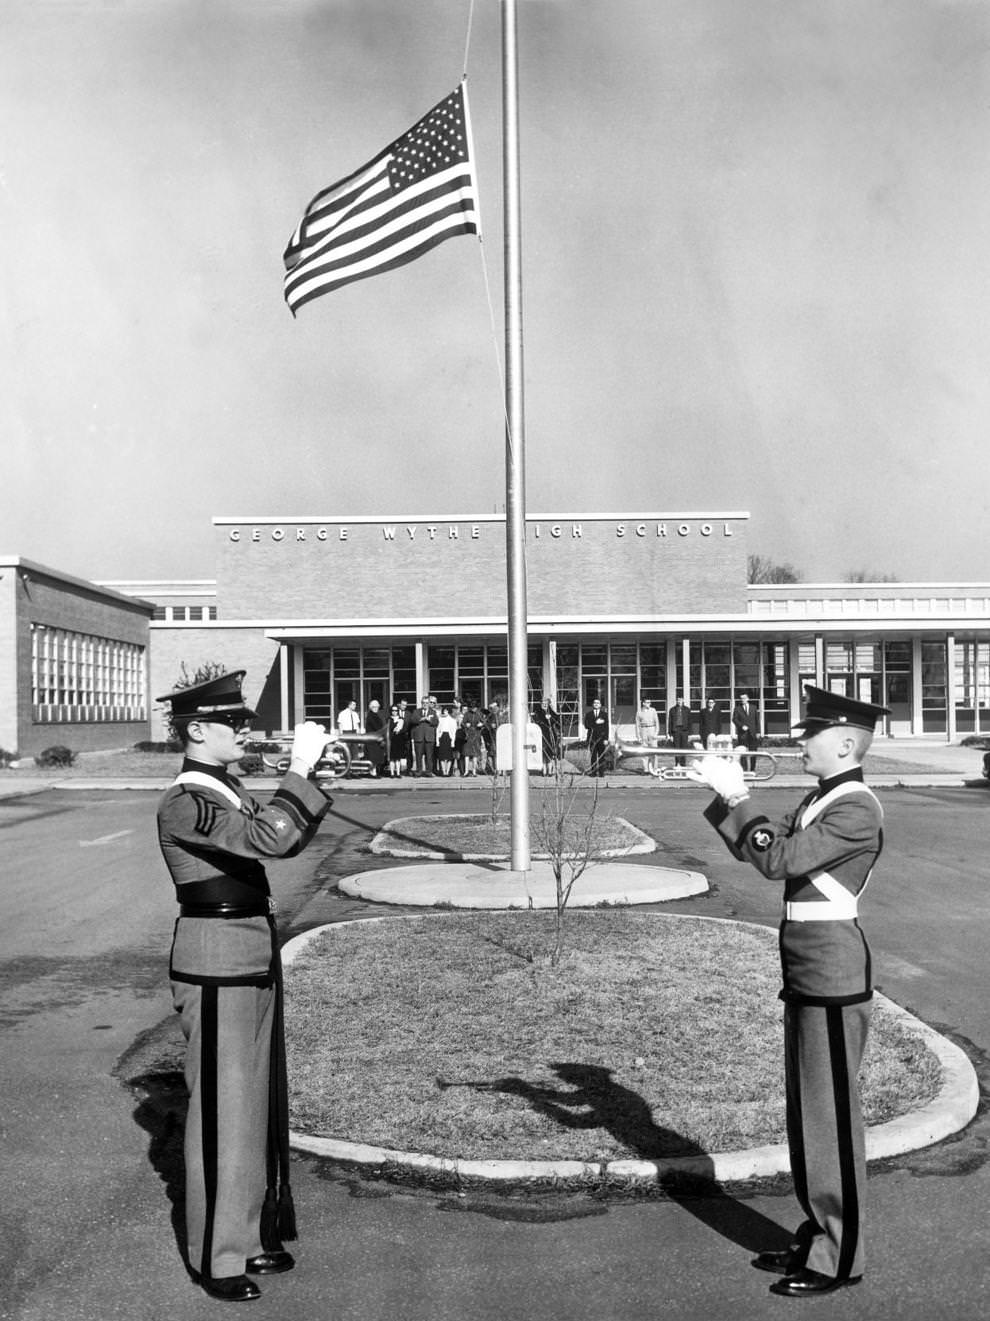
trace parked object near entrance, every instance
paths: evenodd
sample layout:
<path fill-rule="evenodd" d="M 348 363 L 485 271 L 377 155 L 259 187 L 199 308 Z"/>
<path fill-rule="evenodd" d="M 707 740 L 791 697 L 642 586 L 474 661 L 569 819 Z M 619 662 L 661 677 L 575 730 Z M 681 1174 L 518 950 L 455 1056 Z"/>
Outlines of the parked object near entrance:
<path fill-rule="evenodd" d="M 531 721 L 526 724 L 524 744 L 528 771 L 541 771 L 543 767 L 542 748 L 543 741 L 541 732 L 538 726 Z M 512 723 L 506 723 L 499 726 L 496 732 L 496 765 L 498 772 L 511 772 L 513 768 Z"/>
<path fill-rule="evenodd" d="M 652 747 L 642 744 L 617 740 L 615 744 L 615 757 L 620 769 L 623 761 L 634 759 L 644 759 L 657 765 L 656 779 L 662 780 L 691 780 L 686 767 L 679 763 L 685 756 L 685 750 L 671 746 Z M 744 778 L 747 782 L 766 781 L 772 779 L 777 772 L 779 758 L 794 761 L 797 754 L 784 752 L 773 753 L 762 750 L 752 753 L 731 745 L 731 739 L 720 740 L 721 745 L 710 750 L 706 755 L 739 760 L 744 756 L 753 763 L 752 769 L 744 769 Z M 692 749 L 700 754 L 700 745 L 695 744 Z"/>
<path fill-rule="evenodd" d="M 319 780 L 331 780 L 350 775 L 371 775 L 378 772 L 386 761 L 385 733 L 361 733 L 340 734 L 329 741 L 320 760 L 315 767 L 315 777 Z M 260 756 L 264 767 L 281 776 L 288 768 L 290 741 L 278 738 L 265 744 Z M 271 753 L 272 742 L 279 749 Z"/>
<path fill-rule="evenodd" d="M 351 753 L 346 742 L 340 738 L 335 738 L 328 743 L 321 758 L 314 767 L 314 776 L 318 781 L 340 778 L 347 774 L 351 766 Z M 262 752 L 261 756 L 264 766 L 280 776 L 285 774 L 288 769 L 290 758 L 289 750 L 290 745 L 287 740 L 282 750 L 275 754 Z"/>

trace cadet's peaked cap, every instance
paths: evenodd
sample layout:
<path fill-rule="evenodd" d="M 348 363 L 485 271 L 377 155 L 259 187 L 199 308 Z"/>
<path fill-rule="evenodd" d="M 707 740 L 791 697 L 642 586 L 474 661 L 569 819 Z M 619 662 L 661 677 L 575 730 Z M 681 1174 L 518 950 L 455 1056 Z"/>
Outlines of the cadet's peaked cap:
<path fill-rule="evenodd" d="M 246 670 L 240 670 L 221 675 L 196 685 L 179 689 L 157 698 L 157 702 L 170 702 L 172 718 L 183 718 L 208 717 L 215 714 L 242 715 L 246 718 L 254 718 L 257 713 L 244 703 L 241 686 Z"/>
<path fill-rule="evenodd" d="M 859 701 L 809 685 L 805 687 L 806 699 L 806 716 L 793 727 L 811 734 L 829 726 L 846 725 L 872 732 L 879 717 L 890 714 L 889 708 Z"/>

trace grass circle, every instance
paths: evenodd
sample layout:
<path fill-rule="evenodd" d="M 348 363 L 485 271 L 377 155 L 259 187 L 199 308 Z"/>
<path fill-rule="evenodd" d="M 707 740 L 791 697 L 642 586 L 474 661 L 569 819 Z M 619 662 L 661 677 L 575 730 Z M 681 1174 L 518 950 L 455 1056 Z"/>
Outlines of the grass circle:
<path fill-rule="evenodd" d="M 768 928 L 709 919 L 603 910 L 566 913 L 564 955 L 556 968 L 550 962 L 554 912 L 444 914 L 338 924 L 310 940 L 286 968 L 286 1016 L 292 1128 L 301 1132 L 457 1160 L 629 1160 L 738 1150 L 785 1141 L 777 934 Z M 942 1068 L 921 1037 L 878 1002 L 861 1077 L 865 1122 L 875 1125 L 909 1112 L 937 1095 Z"/>

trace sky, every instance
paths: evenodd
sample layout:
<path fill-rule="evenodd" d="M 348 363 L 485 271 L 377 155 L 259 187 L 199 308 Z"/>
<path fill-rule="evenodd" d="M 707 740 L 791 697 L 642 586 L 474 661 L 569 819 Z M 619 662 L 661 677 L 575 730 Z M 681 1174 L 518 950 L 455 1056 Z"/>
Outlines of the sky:
<path fill-rule="evenodd" d="M 500 5 L 492 0 L 159 0 L 4 0 L 0 10 L 0 454 L 0 550 L 95 580 L 214 577 L 213 516 L 461 516 L 504 509 Z M 861 571 L 908 581 L 989 581 L 990 252 L 990 4 L 969 0 L 518 0 L 523 292 L 526 508 L 532 513 L 750 511 L 749 548 L 818 582 Z M 458 84 L 466 58 L 484 240 L 458 235 L 400 270 L 351 284 L 290 314 L 282 298 L 282 250 L 312 195 L 373 157 Z"/>

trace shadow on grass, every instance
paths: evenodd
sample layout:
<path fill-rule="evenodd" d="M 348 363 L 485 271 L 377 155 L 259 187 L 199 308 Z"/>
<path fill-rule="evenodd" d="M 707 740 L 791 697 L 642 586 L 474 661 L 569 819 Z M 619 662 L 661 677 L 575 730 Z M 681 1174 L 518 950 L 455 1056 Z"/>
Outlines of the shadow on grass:
<path fill-rule="evenodd" d="M 716 1180 L 712 1158 L 697 1143 L 674 1130 L 656 1124 L 649 1106 L 640 1094 L 615 1082 L 610 1069 L 588 1064 L 557 1062 L 551 1066 L 565 1086 L 558 1088 L 535 1085 L 519 1077 L 506 1077 L 478 1087 L 520 1097 L 550 1120 L 567 1129 L 605 1129 L 637 1159 L 662 1163 L 676 1157 L 696 1158 L 694 1172 L 660 1171 L 659 1183 L 664 1194 L 717 1233 L 752 1253 L 786 1248 L 791 1237 L 776 1223 L 725 1191 Z"/>

